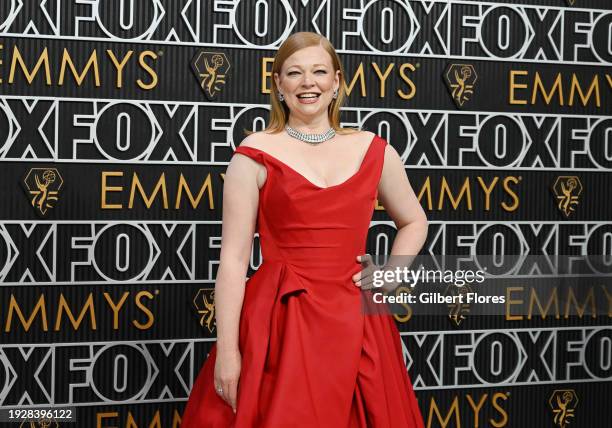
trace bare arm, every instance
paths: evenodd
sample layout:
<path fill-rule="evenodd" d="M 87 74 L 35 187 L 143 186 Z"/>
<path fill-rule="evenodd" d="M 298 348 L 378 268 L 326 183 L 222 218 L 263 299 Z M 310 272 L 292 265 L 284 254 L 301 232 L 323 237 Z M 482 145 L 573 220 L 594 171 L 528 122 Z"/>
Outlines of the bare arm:
<path fill-rule="evenodd" d="M 378 198 L 388 214 L 396 225 L 398 231 L 392 247 L 391 255 L 417 255 L 421 249 L 427 237 L 428 223 L 426 215 L 417 198 L 410 184 L 402 161 L 398 153 L 391 145 L 387 145 L 385 152 L 384 166 L 378 188 L 379 193 Z"/>
<path fill-rule="evenodd" d="M 257 167 L 252 160 L 240 154 L 236 154 L 232 159 L 225 173 L 223 192 L 222 240 L 220 256 L 220 265 L 216 279 L 215 292 L 216 321 L 217 325 L 217 344 L 219 351 L 226 350 L 238 350 L 238 326 L 244 293 L 245 280 L 251 251 L 257 213 L 259 194 L 256 178 L 257 174 Z"/>
<path fill-rule="evenodd" d="M 394 267 L 408 267 L 412 262 L 414 258 L 420 251 L 427 237 L 428 225 L 426 216 L 410 184 L 402 161 L 397 152 L 391 145 L 387 145 L 385 151 L 384 164 L 378 188 L 378 199 L 394 222 L 398 231 L 391 250 L 391 256 L 387 261 L 384 268 L 393 270 Z M 353 281 L 363 289 L 372 289 L 372 273 L 375 268 L 371 256 L 358 256 L 357 261 L 362 262 L 363 270 L 353 275 Z M 386 290 L 393 289 L 394 284 L 390 284 Z"/>
<path fill-rule="evenodd" d="M 221 395 L 235 411 L 237 387 L 241 368 L 241 358 L 239 348 L 239 324 L 245 289 L 245 280 L 252 248 L 253 237 L 255 229 L 259 199 L 258 181 L 263 167 L 248 157 L 240 154 L 234 154 L 225 174 L 223 193 L 222 240 L 220 258 L 220 263 L 215 286 L 215 305 L 217 336 L 217 360 L 215 366 L 215 386 L 222 389 Z"/>

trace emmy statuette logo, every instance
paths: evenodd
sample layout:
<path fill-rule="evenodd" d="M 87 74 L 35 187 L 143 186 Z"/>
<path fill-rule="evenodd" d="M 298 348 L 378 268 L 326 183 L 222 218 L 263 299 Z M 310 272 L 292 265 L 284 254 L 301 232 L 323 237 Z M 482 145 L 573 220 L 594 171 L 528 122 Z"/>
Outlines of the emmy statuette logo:
<path fill-rule="evenodd" d="M 448 88 L 455 103 L 459 108 L 463 107 L 465 103 L 469 101 L 474 92 L 474 89 L 477 78 L 477 74 L 472 64 L 450 64 L 447 68 L 444 77 Z"/>
<path fill-rule="evenodd" d="M 576 0 L 566 0 L 566 1 L 569 7 L 570 6 L 574 6 L 576 2 Z"/>
<path fill-rule="evenodd" d="M 579 205 L 579 197 L 583 190 L 582 184 L 577 176 L 558 176 L 554 184 L 552 190 L 556 198 L 558 209 L 567 217 L 569 217 L 571 213 L 575 211 L 575 205 Z"/>
<path fill-rule="evenodd" d="M 549 401 L 554 417 L 553 416 L 554 425 L 561 428 L 566 428 L 570 422 L 570 418 L 574 417 L 575 410 L 578 403 L 578 398 L 575 391 L 572 389 L 567 390 L 555 390 L 550 397 Z"/>
<path fill-rule="evenodd" d="M 209 333 L 213 333 L 216 326 L 215 323 L 214 289 L 199 289 L 193 301 L 194 305 L 196 308 L 200 321 L 200 325 L 208 329 Z"/>
<path fill-rule="evenodd" d="M 230 64 L 225 54 L 217 52 L 209 52 L 201 50 L 194 57 L 191 63 L 192 69 L 200 84 L 200 86 L 208 100 L 212 101 L 216 99 L 218 94 L 221 90 L 221 86 L 225 85 L 228 72 L 230 68 Z"/>
<path fill-rule="evenodd" d="M 19 426 L 19 428 L 59 428 L 59 424 L 55 421 L 53 421 L 49 419 L 40 419 L 39 421 L 35 422 L 22 422 Z"/>
<path fill-rule="evenodd" d="M 448 315 L 450 320 L 454 325 L 458 327 L 462 321 L 466 319 L 466 315 L 470 312 L 470 304 L 457 301 L 456 303 L 451 303 L 447 305 L 449 308 L 449 313 Z M 464 286 L 459 287 L 451 283 L 446 289 L 444 294 L 453 296 L 460 295 L 464 296 L 462 300 L 466 302 L 467 293 L 473 292 L 472 288 L 467 284 L 462 285 Z"/>
<path fill-rule="evenodd" d="M 63 184 L 63 179 L 57 168 L 31 168 L 23 180 L 24 187 L 33 207 L 38 215 L 43 217 L 48 214 L 50 209 L 54 208 L 56 202 Z"/>

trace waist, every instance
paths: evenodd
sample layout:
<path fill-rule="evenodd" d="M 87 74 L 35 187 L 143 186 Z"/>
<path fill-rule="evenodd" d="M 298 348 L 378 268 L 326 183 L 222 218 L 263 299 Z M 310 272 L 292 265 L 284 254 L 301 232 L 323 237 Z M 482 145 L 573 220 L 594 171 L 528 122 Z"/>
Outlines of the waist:
<path fill-rule="evenodd" d="M 352 276 L 361 270 L 361 266 L 356 257 L 340 257 L 324 259 L 302 258 L 293 258 L 289 259 L 276 256 L 267 257 L 264 253 L 262 264 L 282 264 L 301 277 L 311 281 L 324 282 L 348 282 L 352 281 Z"/>

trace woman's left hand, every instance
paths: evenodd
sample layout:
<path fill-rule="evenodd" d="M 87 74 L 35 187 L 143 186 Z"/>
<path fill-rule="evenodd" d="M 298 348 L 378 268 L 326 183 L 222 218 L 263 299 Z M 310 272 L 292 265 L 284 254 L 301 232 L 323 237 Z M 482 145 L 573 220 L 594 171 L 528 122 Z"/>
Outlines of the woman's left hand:
<path fill-rule="evenodd" d="M 375 288 L 373 281 L 374 281 L 374 271 L 380 270 L 374 263 L 371 254 L 364 254 L 356 257 L 357 261 L 361 263 L 362 267 L 362 270 L 353 275 L 352 278 L 356 286 L 360 287 L 363 290 L 367 290 Z"/>
<path fill-rule="evenodd" d="M 383 275 L 386 270 L 390 269 L 390 267 L 379 268 L 374 262 L 372 256 L 369 254 L 364 254 L 356 257 L 357 261 L 361 263 L 362 267 L 362 270 L 353 275 L 352 278 L 356 286 L 361 288 L 363 290 L 369 290 L 374 288 L 378 288 L 386 292 L 392 291 L 400 285 L 396 281 L 390 282 L 385 281 Z M 376 278 L 374 277 L 375 272 L 379 271 Z M 376 279 L 377 283 L 373 283 Z"/>

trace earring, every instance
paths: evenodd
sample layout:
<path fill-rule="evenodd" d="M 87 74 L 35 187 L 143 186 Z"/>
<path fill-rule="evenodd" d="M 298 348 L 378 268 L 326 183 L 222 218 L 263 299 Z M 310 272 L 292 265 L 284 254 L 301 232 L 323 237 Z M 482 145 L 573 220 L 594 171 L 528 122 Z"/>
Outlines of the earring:
<path fill-rule="evenodd" d="M 337 99 L 338 95 L 338 89 L 336 89 L 334 90 L 333 99 Z"/>
<path fill-rule="evenodd" d="M 283 97 L 282 93 L 279 92 L 278 95 L 278 100 L 281 102 L 285 101 L 284 100 L 284 95 Z"/>

